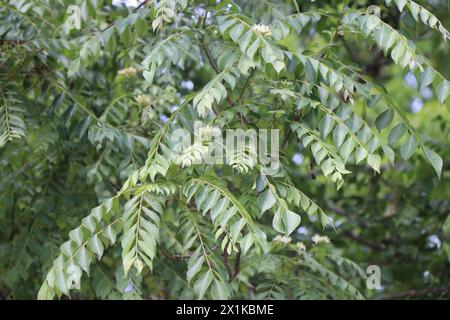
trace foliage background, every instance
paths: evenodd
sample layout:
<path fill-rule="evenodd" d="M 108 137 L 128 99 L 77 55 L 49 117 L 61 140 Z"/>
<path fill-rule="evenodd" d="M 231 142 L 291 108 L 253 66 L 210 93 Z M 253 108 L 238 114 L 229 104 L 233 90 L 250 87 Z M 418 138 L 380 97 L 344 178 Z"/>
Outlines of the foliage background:
<path fill-rule="evenodd" d="M 202 89 L 216 74 L 201 46 L 207 46 L 216 62 L 222 43 L 232 47 L 235 41 L 219 35 L 216 17 L 206 14 L 217 12 L 233 2 L 193 1 L 176 5 L 182 17 L 159 12 L 156 5 L 145 5 L 137 9 L 111 5 L 110 1 L 2 1 L 0 6 L 0 84 L 2 107 L 13 111 L 16 130 L 0 149 L 0 297 L 6 299 L 34 299 L 69 233 L 101 201 L 115 195 L 130 175 L 144 165 L 154 136 L 188 94 Z M 417 22 L 412 15 L 382 1 L 348 1 L 236 1 L 242 13 L 258 23 L 269 24 L 299 10 L 303 12 L 326 12 L 329 16 L 284 37 L 276 43 L 292 51 L 298 50 L 322 58 L 330 58 L 357 69 L 385 87 L 390 99 L 406 116 L 425 142 L 442 157 L 444 163 L 440 180 L 428 161 L 418 154 L 405 161 L 398 155 L 393 166 L 384 156 L 379 175 L 367 164 L 348 164 L 344 186 L 338 190 L 314 162 L 309 149 L 302 146 L 285 124 L 294 120 L 287 110 L 294 105 L 274 95 L 265 96 L 272 83 L 288 82 L 306 78 L 303 69 L 297 75 L 279 74 L 269 65 L 238 79 L 237 89 L 227 92 L 234 105 L 219 121 L 238 128 L 245 119 L 262 127 L 280 127 L 283 131 L 283 162 L 293 184 L 315 201 L 334 223 L 334 228 L 323 229 L 316 216 L 303 214 L 300 226 L 291 236 L 292 243 L 269 242 L 273 253 L 262 257 L 255 252 L 243 258 L 232 253 L 222 267 L 224 275 L 228 273 L 227 264 L 231 265 L 230 290 L 234 298 L 356 298 L 357 294 L 348 292 L 351 283 L 367 298 L 449 298 L 450 286 L 449 164 L 449 99 L 442 106 L 430 85 L 418 89 L 418 76 L 395 64 L 370 40 L 358 33 L 333 33 L 341 24 L 341 8 L 348 7 L 365 12 L 372 4 L 382 8 L 381 18 L 414 42 L 418 49 L 447 80 L 450 76 L 448 45 L 441 33 Z M 160 299 L 195 298 L 197 293 L 185 281 L 186 259 L 179 259 L 179 252 L 187 240 L 182 235 L 181 203 L 172 202 L 167 205 L 162 219 L 161 239 L 152 272 L 147 268 L 124 275 L 121 245 L 106 249 L 104 258 L 90 267 L 89 277 L 83 277 L 80 290 L 71 291 L 71 298 L 89 299 L 156 298 Z M 141 68 L 151 46 L 181 31 L 187 35 L 180 40 L 178 50 L 164 52 L 155 80 L 146 79 L 132 68 Z M 255 170 L 241 175 L 229 168 L 220 173 L 230 190 L 253 213 L 258 211 L 256 196 L 246 193 L 259 174 Z M 355 264 L 351 260 L 363 268 L 374 263 L 382 269 L 382 290 L 367 290 Z M 371 126 L 386 106 L 379 102 L 368 108 L 365 97 L 356 97 L 354 108 Z M 449 1 L 415 1 L 429 9 L 446 28 L 450 28 Z M 81 4 L 81 30 L 68 29 L 65 23 L 70 16 L 65 9 L 72 4 Z M 321 264 L 309 274 L 297 261 L 309 263 L 305 254 L 316 258 Z M 261 221 L 270 242 L 278 233 L 271 227 L 272 213 Z M 206 169 L 187 168 L 179 175 L 187 179 Z M 330 243 L 314 244 L 311 238 L 316 234 L 329 236 Z M 109 37 L 104 46 L 92 40 L 98 34 Z M 141 15 L 129 25 L 124 18 L 137 12 Z M 227 108 L 227 98 L 216 105 L 219 111 Z M 306 253 L 298 252 L 299 241 L 306 245 Z M 197 115 L 182 114 L 188 124 Z M 182 68 L 170 64 L 169 55 L 179 56 L 173 60 Z M 209 224 L 202 221 L 205 235 L 210 233 Z M 173 1 L 157 1 L 161 5 L 173 6 Z M 381 132 L 379 136 L 386 140 L 393 123 L 387 132 Z M 332 277 L 320 269 L 334 270 Z M 139 99 L 143 94 L 151 100 Z"/>

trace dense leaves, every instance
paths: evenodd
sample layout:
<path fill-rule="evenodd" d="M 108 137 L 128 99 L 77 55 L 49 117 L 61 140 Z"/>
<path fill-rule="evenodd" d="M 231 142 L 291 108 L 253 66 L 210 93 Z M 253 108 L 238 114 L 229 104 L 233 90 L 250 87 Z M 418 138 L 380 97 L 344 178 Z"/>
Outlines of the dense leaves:
<path fill-rule="evenodd" d="M 384 297 L 441 297 L 449 292 L 449 271 L 448 127 L 449 115 L 448 2 L 403 0 L 369 1 L 202 1 L 171 0 L 151 1 L 107 1 L 6 1 L 0 3 L 0 297 L 50 299 L 71 297 L 111 299 L 172 298 L 255 299 L 358 299 Z M 213 147 L 210 138 L 229 129 L 279 129 L 270 139 L 279 144 L 279 154 L 269 159 L 279 165 L 270 171 L 260 162 L 261 146 L 244 145 L 227 151 L 228 163 L 207 162 Z M 379 265 L 382 286 L 371 289 L 365 267 Z M 178 145 L 172 136 L 181 130 L 194 138 L 190 146 Z"/>

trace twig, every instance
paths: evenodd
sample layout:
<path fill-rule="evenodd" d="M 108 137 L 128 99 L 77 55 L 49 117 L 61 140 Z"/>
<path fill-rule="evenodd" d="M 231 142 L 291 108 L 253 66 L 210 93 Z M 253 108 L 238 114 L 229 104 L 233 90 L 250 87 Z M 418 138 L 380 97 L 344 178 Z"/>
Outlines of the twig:
<path fill-rule="evenodd" d="M 209 63 L 214 70 L 216 74 L 220 74 L 220 70 L 213 60 L 211 54 L 205 44 L 202 43 L 201 46 L 206 56 Z M 234 103 L 229 96 L 228 92 L 226 98 L 226 99 L 231 108 L 232 107 Z M 219 113 L 215 110 L 214 110 L 217 115 Z"/>
<path fill-rule="evenodd" d="M 133 12 L 134 13 L 146 4 L 147 4 L 149 0 L 145 0 L 134 9 Z M 115 25 L 116 21 L 114 21 L 104 28 L 99 31 L 102 32 L 103 32 L 107 30 Z"/>
<path fill-rule="evenodd" d="M 228 256 L 226 252 L 223 252 L 222 254 L 224 265 L 229 277 L 230 283 L 234 276 L 231 268 L 229 264 Z"/>
<path fill-rule="evenodd" d="M 16 214 L 15 216 L 16 210 L 18 197 L 17 196 L 17 192 L 14 192 L 13 195 L 12 207 L 11 212 L 11 230 L 9 239 L 10 239 L 11 242 L 14 238 L 17 231 L 16 218 Z"/>
<path fill-rule="evenodd" d="M 136 7 L 133 11 L 134 12 L 135 12 L 143 6 L 148 3 L 149 0 L 146 0 L 144 1 Z"/>
<path fill-rule="evenodd" d="M 233 278 L 234 278 L 239 274 L 240 270 L 240 263 L 241 255 L 241 251 L 239 250 L 237 255 L 236 258 L 234 267 Z"/>

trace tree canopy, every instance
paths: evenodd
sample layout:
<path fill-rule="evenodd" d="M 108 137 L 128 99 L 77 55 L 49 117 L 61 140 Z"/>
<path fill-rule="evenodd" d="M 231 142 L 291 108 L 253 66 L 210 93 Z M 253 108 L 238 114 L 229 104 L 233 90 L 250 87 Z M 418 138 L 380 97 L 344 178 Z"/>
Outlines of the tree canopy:
<path fill-rule="evenodd" d="M 0 298 L 14 299 L 310 299 L 449 298 L 450 286 L 449 108 L 450 104 L 449 1 L 365 0 L 213 1 L 164 0 L 116 1 L 90 0 L 0 0 Z M 244 143 L 231 150 L 225 147 L 227 162 L 207 162 L 210 153 L 222 148 L 228 133 L 244 132 Z M 268 133 L 267 143 L 278 150 L 267 153 L 261 143 L 261 133 Z M 172 139 L 176 136 L 190 142 L 187 146 Z M 221 145 L 211 142 L 220 135 Z M 259 133 L 254 144 L 252 132 Z"/>

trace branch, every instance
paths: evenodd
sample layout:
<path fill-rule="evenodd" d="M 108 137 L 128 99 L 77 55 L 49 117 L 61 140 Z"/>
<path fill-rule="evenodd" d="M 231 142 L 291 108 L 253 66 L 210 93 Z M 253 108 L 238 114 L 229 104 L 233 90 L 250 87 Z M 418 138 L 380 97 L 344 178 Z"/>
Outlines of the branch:
<path fill-rule="evenodd" d="M 234 268 L 233 274 L 233 278 L 234 278 L 239 274 L 240 270 L 240 262 L 241 256 L 241 252 L 239 249 L 239 251 L 236 258 Z"/>
<path fill-rule="evenodd" d="M 372 248 L 378 251 L 383 251 L 386 249 L 385 245 L 376 243 L 375 242 L 369 241 L 363 238 L 361 238 L 355 235 L 350 231 L 345 231 L 341 234 L 348 238 L 362 244 Z"/>
<path fill-rule="evenodd" d="M 221 73 L 220 72 L 220 70 L 213 60 L 211 54 L 208 49 L 204 43 L 202 43 L 201 46 L 204 51 L 206 56 L 209 63 L 217 74 Z M 231 107 L 235 104 L 234 103 L 231 99 L 228 93 L 227 94 L 226 99 L 230 107 Z M 217 112 L 216 113 L 217 115 Z"/>
<path fill-rule="evenodd" d="M 18 196 L 17 197 L 17 192 L 14 192 L 13 195 L 12 207 L 11 212 L 11 229 L 9 239 L 11 241 L 13 240 L 17 232 L 16 217 L 16 211 Z"/>
<path fill-rule="evenodd" d="M 450 294 L 450 283 L 447 284 L 447 285 L 439 287 L 422 289 L 415 289 L 401 292 L 383 296 L 377 298 L 377 299 L 386 300 L 397 300 L 401 299 L 418 297 L 425 296 L 429 294 Z"/>
<path fill-rule="evenodd" d="M 149 0 L 146 0 L 144 1 L 136 7 L 136 8 L 132 11 L 135 12 L 143 6 L 147 4 Z"/>
<path fill-rule="evenodd" d="M 223 262 L 226 270 L 228 274 L 229 280 L 231 282 L 234 276 L 233 272 L 229 264 L 228 256 L 226 252 L 222 252 Z"/>

